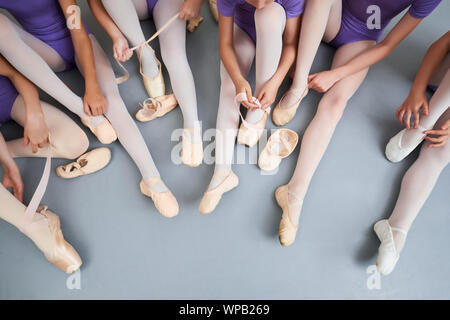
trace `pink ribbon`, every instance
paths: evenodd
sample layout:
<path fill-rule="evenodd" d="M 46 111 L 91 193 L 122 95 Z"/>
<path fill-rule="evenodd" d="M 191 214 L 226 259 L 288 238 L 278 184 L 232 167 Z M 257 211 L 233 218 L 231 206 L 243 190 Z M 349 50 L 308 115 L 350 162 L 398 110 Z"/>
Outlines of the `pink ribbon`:
<path fill-rule="evenodd" d="M 242 102 L 247 101 L 248 101 L 247 96 L 245 92 L 240 92 L 242 93 L 237 94 L 234 100 L 235 102 L 235 107 L 237 108 L 238 112 L 243 124 L 246 128 L 253 129 L 259 129 L 255 124 L 249 123 L 249 122 L 245 120 L 240 111 L 240 106 Z M 258 109 L 260 109 L 267 113 L 270 113 L 271 108 L 269 107 L 263 109 L 261 104 L 257 98 L 253 97 L 251 102 L 256 104 Z"/>

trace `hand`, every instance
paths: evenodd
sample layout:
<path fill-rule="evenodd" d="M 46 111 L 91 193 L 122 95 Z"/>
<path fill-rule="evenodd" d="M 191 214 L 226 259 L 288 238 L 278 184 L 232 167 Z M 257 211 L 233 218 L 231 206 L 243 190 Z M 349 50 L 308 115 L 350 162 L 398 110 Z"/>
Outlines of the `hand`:
<path fill-rule="evenodd" d="M 133 53 L 130 49 L 129 46 L 128 42 L 126 38 L 122 36 L 119 37 L 113 40 L 113 54 L 115 59 L 121 62 L 124 62 L 128 60 L 132 57 Z"/>
<path fill-rule="evenodd" d="M 445 145 L 450 137 L 450 119 L 449 119 L 441 126 L 440 130 L 430 130 L 424 131 L 424 134 L 426 134 L 425 140 L 426 140 L 430 142 L 429 147 L 441 147 Z M 436 137 L 431 137 L 431 136 L 435 136 Z"/>
<path fill-rule="evenodd" d="M 236 84 L 236 95 L 240 93 L 245 93 L 247 97 L 247 101 L 242 101 L 242 103 L 246 108 L 250 109 L 259 108 L 253 101 L 252 103 L 253 99 L 252 90 L 250 84 L 244 79 L 243 79 Z"/>
<path fill-rule="evenodd" d="M 103 95 L 97 87 L 97 89 L 91 88 L 92 89 L 87 89 L 83 100 L 85 113 L 90 116 L 97 116 L 101 115 L 105 113 L 107 108 L 107 101 L 105 97 Z"/>
<path fill-rule="evenodd" d="M 26 120 L 24 128 L 24 148 L 30 144 L 31 144 L 32 152 L 35 153 L 38 151 L 38 148 L 44 148 L 49 142 L 49 131 L 47 126 L 45 122 L 44 116 L 42 112 L 38 112 L 31 115 L 27 114 Z"/>
<path fill-rule="evenodd" d="M 6 166 L 4 166 L 4 174 L 2 183 L 5 188 L 7 189 L 12 188 L 14 196 L 21 202 L 23 202 L 23 191 L 24 187 L 20 172 L 18 168 L 16 163 L 13 160 L 13 162 Z"/>
<path fill-rule="evenodd" d="M 330 70 L 317 73 L 308 76 L 308 87 L 319 92 L 325 92 L 329 90 L 336 82 L 340 80 L 340 76 L 339 76 L 337 71 L 334 71 L 337 69 L 332 69 L 334 70 Z"/>
<path fill-rule="evenodd" d="M 274 103 L 279 87 L 271 78 L 270 80 L 266 82 L 259 93 L 257 98 L 261 104 L 262 109 L 265 109 L 269 107 Z"/>
<path fill-rule="evenodd" d="M 179 18 L 185 20 L 185 21 L 198 17 L 200 13 L 200 10 L 202 2 L 194 0 L 194 1 L 190 0 L 186 0 L 183 4 L 180 9 L 179 14 Z"/>
<path fill-rule="evenodd" d="M 428 115 L 429 110 L 428 107 L 428 100 L 426 96 L 424 91 L 420 92 L 421 93 L 415 92 L 411 92 L 401 106 L 396 112 L 396 117 L 402 125 L 405 125 L 408 130 L 411 126 L 410 121 L 411 123 L 411 114 L 413 117 L 413 126 L 416 130 L 418 128 L 420 117 L 420 110 L 422 109 L 423 115 Z"/>

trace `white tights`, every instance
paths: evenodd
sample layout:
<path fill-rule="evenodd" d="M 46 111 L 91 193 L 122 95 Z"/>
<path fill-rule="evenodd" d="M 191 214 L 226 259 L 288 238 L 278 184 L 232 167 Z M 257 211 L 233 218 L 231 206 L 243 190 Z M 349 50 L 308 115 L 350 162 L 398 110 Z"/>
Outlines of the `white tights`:
<path fill-rule="evenodd" d="M 255 15 L 255 19 L 257 39 L 256 50 L 255 45 L 251 39 L 242 29 L 235 25 L 233 37 L 234 47 L 242 75 L 247 77 L 251 66 L 254 59 L 256 59 L 256 84 L 255 89 L 256 95 L 265 83 L 270 79 L 277 69 L 281 55 L 282 47 L 282 39 L 286 21 L 284 9 L 277 3 L 272 3 L 261 9 L 256 10 Z M 216 153 L 215 168 L 213 177 L 208 190 L 215 189 L 230 172 L 233 159 L 234 148 L 239 122 L 239 113 L 234 107 L 234 99 L 236 95 L 236 90 L 230 76 L 221 62 L 220 72 L 221 76 L 221 84 L 219 104 L 217 120 Z"/>
<path fill-rule="evenodd" d="M 168 71 L 174 94 L 176 96 L 183 113 L 184 123 L 185 129 L 193 129 L 198 121 L 196 92 L 193 75 L 188 62 L 186 54 L 186 25 L 185 21 L 178 19 L 171 24 L 168 28 L 158 36 L 160 44 L 162 59 Z M 133 46 L 136 46 L 145 41 L 144 34 L 138 20 L 148 18 L 148 10 L 146 0 L 124 0 L 120 1 L 106 0 L 102 0 L 103 5 L 111 17 Z M 164 0 L 158 1 L 153 10 L 153 18 L 157 29 L 161 28 L 166 22 L 178 12 L 184 0 Z M 158 71 L 158 67 L 153 50 L 145 47 L 143 50 L 142 62 L 144 74 L 150 77 L 154 77 Z"/>

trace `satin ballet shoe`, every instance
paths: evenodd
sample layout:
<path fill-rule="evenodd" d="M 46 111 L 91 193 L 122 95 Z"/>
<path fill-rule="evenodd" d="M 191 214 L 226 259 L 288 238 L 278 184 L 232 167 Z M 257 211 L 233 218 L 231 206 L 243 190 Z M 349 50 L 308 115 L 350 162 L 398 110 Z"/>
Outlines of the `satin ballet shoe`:
<path fill-rule="evenodd" d="M 98 171 L 102 169 L 108 165 L 110 161 L 111 157 L 111 153 L 108 148 L 102 147 L 103 148 L 98 148 L 88 152 L 81 156 L 74 162 L 67 165 L 57 167 L 56 172 L 58 176 L 65 179 L 69 179 L 78 177 L 84 175 L 90 174 Z"/>
<path fill-rule="evenodd" d="M 110 144 L 116 140 L 117 140 L 117 135 L 114 129 L 111 124 L 106 118 L 103 122 L 96 126 L 91 125 L 91 117 L 86 117 L 82 119 L 81 118 L 82 123 L 91 130 L 91 131 L 97 138 L 102 144 Z"/>
<path fill-rule="evenodd" d="M 378 255 L 376 263 L 377 269 L 381 274 L 386 275 L 390 274 L 393 270 L 399 258 L 399 254 L 396 248 L 392 231 L 397 231 L 403 233 L 406 239 L 407 232 L 405 230 L 398 228 L 392 228 L 387 220 L 384 219 L 377 222 L 374 226 L 374 230 L 379 239 L 381 243 L 378 250 Z"/>
<path fill-rule="evenodd" d="M 407 129 L 403 129 L 390 139 L 390 140 L 386 146 L 385 152 L 386 158 L 390 161 L 395 163 L 399 162 L 409 155 L 423 140 L 423 138 L 418 140 L 413 144 L 409 146 L 403 147 L 401 146 L 401 142 L 405 133 L 407 132 Z M 419 127 L 421 131 L 425 131 L 425 128 Z"/>
<path fill-rule="evenodd" d="M 291 220 L 289 212 L 289 201 L 288 197 L 289 197 L 288 185 L 282 185 L 276 189 L 275 193 L 275 197 L 278 204 L 283 211 L 282 216 L 279 227 L 279 241 L 282 246 L 289 246 L 295 241 L 296 235 L 298 229 L 298 225 L 295 225 Z"/>
<path fill-rule="evenodd" d="M 33 228 L 47 228 L 51 231 L 52 238 L 55 244 L 52 253 L 44 253 L 47 260 L 66 273 L 70 274 L 78 270 L 82 264 L 82 261 L 79 255 L 73 247 L 65 240 L 61 229 L 60 220 L 58 216 L 52 212 L 45 206 L 40 206 L 36 213 L 42 215 L 45 219 L 29 223 L 29 224 L 21 226 L 20 231 L 29 237 Z"/>
<path fill-rule="evenodd" d="M 262 117 L 258 122 L 254 124 L 252 122 L 251 127 L 247 126 L 243 123 L 240 126 L 237 139 L 239 144 L 247 145 L 248 147 L 252 147 L 257 144 L 264 130 L 266 124 L 267 118 L 267 114 L 269 113 L 264 113 Z"/>
<path fill-rule="evenodd" d="M 202 163 L 203 159 L 203 147 L 200 130 L 194 129 L 183 129 L 182 142 L 182 149 L 181 153 L 182 163 L 190 167 L 197 167 Z"/>
<path fill-rule="evenodd" d="M 208 214 L 212 212 L 216 208 L 224 193 L 230 191 L 239 185 L 239 178 L 231 171 L 221 183 L 215 188 L 209 191 L 205 192 L 199 206 L 199 212 L 202 214 Z"/>
<path fill-rule="evenodd" d="M 216 22 L 218 22 L 219 18 L 219 15 L 217 7 L 217 0 L 209 0 L 209 4 L 210 10 Z"/>
<path fill-rule="evenodd" d="M 164 78 L 162 72 L 162 67 L 160 62 L 155 55 L 155 59 L 158 65 L 158 73 L 155 77 L 151 78 L 147 76 L 143 73 L 142 67 L 141 54 L 144 47 L 145 46 L 153 51 L 153 49 L 146 43 L 140 47 L 138 54 L 138 58 L 140 62 L 140 72 L 143 80 L 144 86 L 149 96 L 149 97 L 153 98 L 165 95 L 165 85 Z"/>
<path fill-rule="evenodd" d="M 198 18 L 189 19 L 186 27 L 189 32 L 194 32 L 197 27 L 198 27 L 201 22 L 203 22 L 204 18 L 200 16 L 196 17 Z"/>
<path fill-rule="evenodd" d="M 177 100 L 174 94 L 169 94 L 171 95 L 166 95 L 154 98 L 149 98 L 139 105 L 141 105 L 141 109 L 136 113 L 136 119 L 142 122 L 150 121 L 163 116 L 167 113 L 174 109 L 178 104 Z"/>
<path fill-rule="evenodd" d="M 258 166 L 263 170 L 267 171 L 271 171 L 277 168 L 281 162 L 283 158 L 287 157 L 292 153 L 296 146 L 298 142 L 298 137 L 297 133 L 289 129 L 278 129 L 275 133 L 271 135 L 265 147 L 261 153 L 258 160 Z"/>
<path fill-rule="evenodd" d="M 276 106 L 273 112 L 272 117 L 273 122 L 278 126 L 283 126 L 290 122 L 294 117 L 299 106 L 301 102 L 308 92 L 308 88 L 306 88 L 302 91 L 301 89 L 292 89 L 285 93 Z M 297 100 L 292 104 L 287 107 L 281 107 L 281 104 L 284 98 L 289 91 L 293 93 L 297 96 L 299 96 L 298 100 Z"/>
<path fill-rule="evenodd" d="M 153 192 L 152 189 L 155 184 L 162 180 L 159 177 L 151 178 L 144 181 L 143 179 L 140 183 L 140 187 L 141 193 L 151 198 L 153 201 L 158 211 L 165 217 L 170 218 L 174 217 L 178 214 L 179 210 L 179 206 L 177 201 L 173 194 L 169 191 L 161 192 Z"/>

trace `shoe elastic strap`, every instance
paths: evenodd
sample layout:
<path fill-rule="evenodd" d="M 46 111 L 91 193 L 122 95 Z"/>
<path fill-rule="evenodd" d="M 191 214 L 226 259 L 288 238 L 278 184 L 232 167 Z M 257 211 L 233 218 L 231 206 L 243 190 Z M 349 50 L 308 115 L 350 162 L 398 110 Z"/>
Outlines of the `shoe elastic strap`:
<path fill-rule="evenodd" d="M 247 96 L 245 92 L 240 92 L 242 93 L 237 94 L 234 100 L 235 104 L 235 106 L 238 112 L 244 126 L 245 127 L 251 129 L 259 129 L 257 125 L 255 124 L 249 123 L 249 122 L 245 120 L 240 111 L 240 106 L 242 102 L 247 101 L 248 101 Z M 262 106 L 258 99 L 254 97 L 252 97 L 252 103 L 254 103 L 257 105 L 257 109 L 260 109 L 268 114 L 270 113 L 270 107 L 264 108 L 262 108 Z"/>
<path fill-rule="evenodd" d="M 391 228 L 392 231 L 396 231 L 402 233 L 406 238 L 407 234 L 407 230 L 406 232 L 404 229 L 392 227 Z"/>
<path fill-rule="evenodd" d="M 139 48 L 139 52 L 138 53 L 140 57 L 144 47 L 145 46 L 151 47 L 148 44 L 157 37 L 172 23 L 176 20 L 178 19 L 179 13 L 176 14 L 158 30 L 147 40 L 136 46 L 129 49 L 133 52 Z M 116 78 L 117 85 L 126 82 L 129 78 L 129 73 L 125 67 L 124 68 L 123 64 L 116 59 L 116 61 L 123 70 L 125 73 L 124 75 Z M 143 74 L 142 69 L 142 62 L 140 62 L 140 73 Z"/>
<path fill-rule="evenodd" d="M 30 202 L 24 213 L 19 229 L 22 233 L 26 234 L 33 228 L 37 227 L 41 225 L 48 225 L 47 219 L 43 219 L 33 223 L 33 217 L 38 210 L 41 201 L 45 193 L 48 183 L 50 175 L 51 163 L 51 145 L 49 142 L 48 153 L 46 160 L 44 170 L 40 181 Z"/>
<path fill-rule="evenodd" d="M 274 137 L 274 135 L 273 135 L 269 138 L 269 142 L 270 144 L 267 149 L 270 154 L 274 154 L 271 151 L 272 145 L 276 143 L 278 143 L 280 144 L 289 151 L 290 147 L 289 142 L 283 134 L 282 136 L 282 131 L 279 131 L 279 137 Z M 282 151 L 278 152 L 281 153 L 281 152 Z M 279 153 L 278 155 L 280 155 Z"/>
<path fill-rule="evenodd" d="M 162 107 L 162 103 L 158 100 L 155 98 L 147 98 L 147 99 L 142 102 L 144 103 L 140 103 L 142 109 L 150 111 L 150 110 L 154 110 L 155 112 L 155 113 Z M 153 109 L 149 108 L 149 105 L 153 105 L 156 107 Z M 148 102 L 149 100 L 150 102 L 150 103 Z"/>

